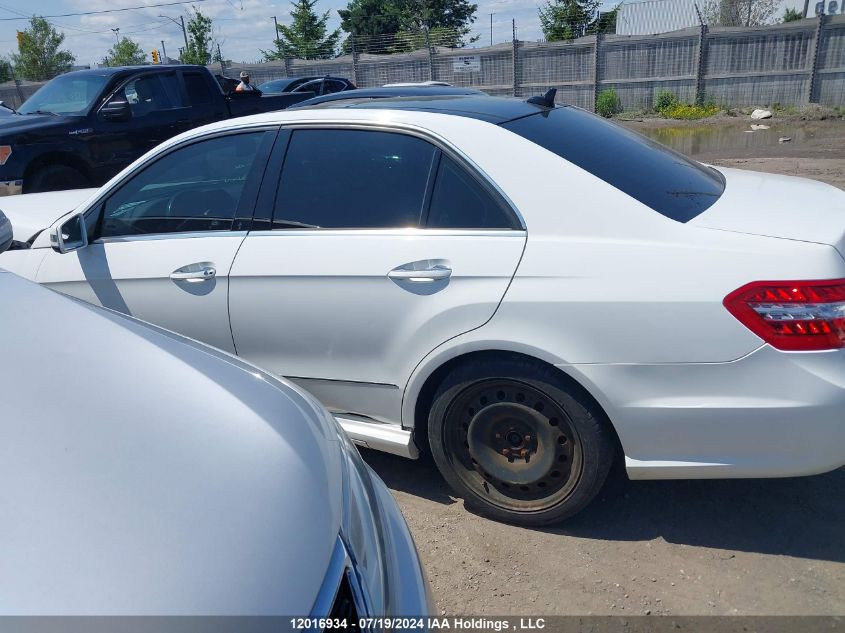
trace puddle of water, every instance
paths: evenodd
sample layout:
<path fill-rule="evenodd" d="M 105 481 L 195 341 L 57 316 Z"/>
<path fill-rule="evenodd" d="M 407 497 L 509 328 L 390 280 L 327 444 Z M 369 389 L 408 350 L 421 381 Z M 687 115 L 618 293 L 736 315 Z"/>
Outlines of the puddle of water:
<path fill-rule="evenodd" d="M 787 123 L 779 124 L 769 121 L 754 121 L 754 124 L 770 125 L 769 129 L 752 131 L 751 123 L 722 125 L 711 125 L 675 127 L 651 127 L 631 126 L 640 133 L 689 156 L 708 154 L 729 155 L 731 151 L 737 150 L 737 155 L 744 155 L 750 150 L 780 145 L 779 138 L 790 137 L 793 144 L 799 144 L 812 139 L 822 132 L 817 125 Z"/>

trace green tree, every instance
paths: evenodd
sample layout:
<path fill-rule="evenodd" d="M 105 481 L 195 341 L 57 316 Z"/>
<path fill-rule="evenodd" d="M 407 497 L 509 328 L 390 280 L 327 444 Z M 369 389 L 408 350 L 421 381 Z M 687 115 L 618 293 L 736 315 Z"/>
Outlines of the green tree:
<path fill-rule="evenodd" d="M 706 24 L 717 26 L 758 26 L 772 23 L 782 0 L 703 0 L 701 7 L 701 14 Z"/>
<path fill-rule="evenodd" d="M 561 41 L 570 40 L 587 34 L 590 30 L 591 25 L 597 22 L 597 10 L 601 0 L 547 0 L 546 4 L 538 10 L 539 17 L 544 36 L 547 41 Z"/>
<path fill-rule="evenodd" d="M 212 58 L 212 20 L 196 8 L 192 7 L 193 14 L 189 18 L 186 27 L 188 34 L 188 49 L 182 53 L 182 62 L 188 64 L 206 65 L 210 63 Z"/>
<path fill-rule="evenodd" d="M 605 12 L 598 12 L 595 18 L 588 27 L 587 32 L 589 34 L 601 33 L 604 34 L 615 34 L 616 30 L 616 23 L 620 5 L 615 6 L 612 10 Z"/>
<path fill-rule="evenodd" d="M 328 34 L 327 24 L 330 14 L 329 10 L 320 16 L 313 10 L 318 0 L 297 0 L 291 3 L 293 7 L 291 14 L 292 21 L 290 25 L 278 25 L 277 39 L 274 43 L 274 50 L 262 52 L 267 60 L 276 60 L 288 57 L 303 59 L 326 59 L 335 57 L 341 33 L 340 27 Z"/>
<path fill-rule="evenodd" d="M 143 64 L 147 61 L 145 53 L 136 42 L 126 37 L 124 37 L 110 49 L 103 61 L 104 66 L 124 66 L 139 65 Z"/>
<path fill-rule="evenodd" d="M 796 10 L 791 8 L 787 8 L 784 13 L 782 18 L 782 22 L 786 23 L 803 19 L 803 14 Z"/>
<path fill-rule="evenodd" d="M 410 50 L 423 47 L 428 43 L 434 46 L 460 47 L 477 40 L 480 36 L 468 39 L 478 6 L 467 0 L 351 0 L 346 8 L 338 12 L 341 17 L 341 29 L 353 35 L 358 51 L 369 53 L 386 53 Z"/>
<path fill-rule="evenodd" d="M 36 81 L 48 80 L 71 69 L 75 60 L 74 54 L 60 49 L 65 38 L 64 34 L 57 32 L 44 18 L 33 16 L 30 21 L 30 27 L 19 34 L 18 41 L 18 53 L 10 55 L 18 78 Z"/>
<path fill-rule="evenodd" d="M 0 83 L 10 81 L 12 78 L 11 65 L 7 60 L 0 58 Z"/>

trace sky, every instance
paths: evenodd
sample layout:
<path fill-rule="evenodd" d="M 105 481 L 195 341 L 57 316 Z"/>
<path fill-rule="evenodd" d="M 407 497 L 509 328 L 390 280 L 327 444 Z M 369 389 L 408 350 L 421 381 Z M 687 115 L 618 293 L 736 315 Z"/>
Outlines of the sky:
<path fill-rule="evenodd" d="M 78 65 L 94 65 L 102 61 L 110 47 L 114 45 L 117 35 L 131 37 L 149 55 L 153 48 L 161 49 L 162 39 L 169 57 L 178 57 L 178 48 L 184 45 L 180 27 L 163 16 L 176 19 L 190 11 L 191 4 L 175 4 L 171 6 L 154 6 L 177 0 L 27 0 L 0 0 L 0 55 L 4 56 L 17 51 L 16 32 L 28 26 L 27 18 L 33 14 L 47 16 L 143 6 L 145 8 L 90 15 L 49 18 L 50 22 L 66 36 L 63 48 L 75 54 Z M 282 23 L 289 23 L 291 6 L 289 0 L 195 0 L 192 4 L 213 19 L 215 40 L 219 42 L 223 57 L 238 62 L 253 62 L 262 59 L 261 49 L 272 49 L 274 36 L 273 15 Z M 539 0 L 476 0 L 478 8 L 472 34 L 481 36 L 480 45 L 490 44 L 490 13 L 493 13 L 493 43 L 509 41 L 511 37 L 511 21 L 516 20 L 518 39 L 531 42 L 542 37 L 537 11 L 543 2 Z M 330 11 L 329 28 L 336 28 L 340 23 L 337 10 L 346 6 L 346 0 L 319 0 L 315 8 L 321 12 Z M 787 6 L 803 6 L 802 0 L 784 0 L 779 13 Z"/>

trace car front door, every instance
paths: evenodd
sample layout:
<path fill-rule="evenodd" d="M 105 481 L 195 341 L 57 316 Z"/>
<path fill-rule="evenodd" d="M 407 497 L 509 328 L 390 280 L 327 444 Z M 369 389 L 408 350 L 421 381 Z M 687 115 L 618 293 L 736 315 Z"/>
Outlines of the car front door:
<path fill-rule="evenodd" d="M 257 220 L 236 257 L 230 277 L 230 318 L 238 354 L 278 374 L 297 379 L 334 411 L 398 422 L 402 390 L 415 365 L 434 348 L 450 338 L 484 324 L 493 315 L 517 267 L 527 237 L 513 211 L 490 188 L 455 157 L 424 138 L 397 132 L 355 129 L 298 129 L 281 133 L 276 149 L 284 158 L 283 169 L 277 154 L 270 162 L 256 211 Z M 269 219 L 262 225 L 259 214 Z"/>
<path fill-rule="evenodd" d="M 182 145 L 158 158 L 105 193 L 86 214 L 90 245 L 65 255 L 49 251 L 37 273 L 36 280 L 63 293 L 128 314 L 227 350 L 234 351 L 228 317 L 228 275 L 234 256 L 245 237 L 263 167 L 277 131 L 260 130 L 201 139 Z"/>
<path fill-rule="evenodd" d="M 98 182 L 106 180 L 133 161 L 162 142 L 190 128 L 190 108 L 183 103 L 181 87 L 175 71 L 160 73 L 146 73 L 132 77 L 122 84 L 99 110 L 93 132 L 88 139 L 93 161 L 99 167 Z M 115 120 L 107 114 L 110 104 L 124 102 L 130 107 L 128 120 Z"/>

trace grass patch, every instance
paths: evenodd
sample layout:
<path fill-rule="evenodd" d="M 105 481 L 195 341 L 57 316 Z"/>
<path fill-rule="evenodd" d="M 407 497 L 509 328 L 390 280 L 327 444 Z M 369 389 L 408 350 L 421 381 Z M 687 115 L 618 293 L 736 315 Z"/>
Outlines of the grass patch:
<path fill-rule="evenodd" d="M 611 89 L 602 91 L 597 97 L 595 109 L 597 114 L 605 118 L 609 118 L 622 111 L 621 102 L 615 90 Z"/>
<path fill-rule="evenodd" d="M 663 91 L 657 94 L 655 102 L 655 109 L 663 118 L 686 120 L 700 119 L 712 116 L 719 112 L 721 108 L 713 103 L 698 105 L 681 103 L 673 92 Z"/>
<path fill-rule="evenodd" d="M 719 112 L 720 108 L 714 104 L 697 105 L 683 104 L 679 104 L 667 108 L 660 112 L 665 118 L 685 120 L 692 120 L 705 118 L 713 116 Z"/>

